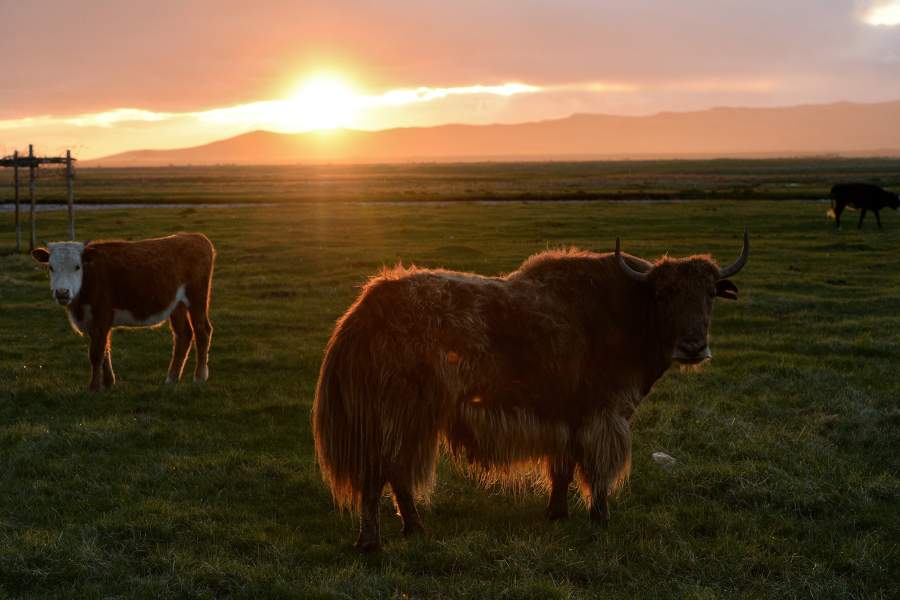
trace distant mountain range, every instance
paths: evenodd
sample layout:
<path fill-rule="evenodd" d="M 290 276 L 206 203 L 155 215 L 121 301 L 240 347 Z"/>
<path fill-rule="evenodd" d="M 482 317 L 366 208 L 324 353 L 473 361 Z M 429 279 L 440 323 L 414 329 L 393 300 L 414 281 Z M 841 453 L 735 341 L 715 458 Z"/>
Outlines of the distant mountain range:
<path fill-rule="evenodd" d="M 144 166 L 234 164 L 289 164 L 300 163 L 513 160 L 561 160 L 649 158 L 760 157 L 826 155 L 881 155 L 900 156 L 900 101 L 871 104 L 842 103 L 775 108 L 717 108 L 692 112 L 671 112 L 636 117 L 578 113 L 567 118 L 509 125 L 451 125 L 389 129 L 378 131 L 338 130 L 292 134 L 256 131 L 196 147 L 165 150 L 138 150 L 83 162 L 82 166 Z"/>

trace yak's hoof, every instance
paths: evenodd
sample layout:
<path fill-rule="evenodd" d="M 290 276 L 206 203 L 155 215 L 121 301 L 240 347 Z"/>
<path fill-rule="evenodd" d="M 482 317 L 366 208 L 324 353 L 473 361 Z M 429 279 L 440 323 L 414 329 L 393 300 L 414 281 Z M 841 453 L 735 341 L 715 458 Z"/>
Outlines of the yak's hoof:
<path fill-rule="evenodd" d="M 364 554 L 368 554 L 377 552 L 381 550 L 381 543 L 377 540 L 359 540 L 354 544 L 354 548 L 359 552 Z"/>
<path fill-rule="evenodd" d="M 597 526 L 604 528 L 608 526 L 610 518 L 608 511 L 592 511 L 590 514 L 590 521 Z"/>
<path fill-rule="evenodd" d="M 548 507 L 545 511 L 545 517 L 550 521 L 560 521 L 568 519 L 569 514 L 567 508 L 555 507 Z"/>
<path fill-rule="evenodd" d="M 404 524 L 404 525 L 401 531 L 402 535 L 408 538 L 419 537 L 423 537 L 426 535 L 426 531 L 421 523 L 415 522 L 416 523 Z"/>

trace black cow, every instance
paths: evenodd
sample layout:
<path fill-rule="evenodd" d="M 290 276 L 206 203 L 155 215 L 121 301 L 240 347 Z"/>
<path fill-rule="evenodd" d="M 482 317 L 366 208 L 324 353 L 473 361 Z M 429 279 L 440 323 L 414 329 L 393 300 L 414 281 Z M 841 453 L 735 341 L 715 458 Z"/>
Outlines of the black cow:
<path fill-rule="evenodd" d="M 900 197 L 896 194 L 883 189 L 876 185 L 865 183 L 840 183 L 833 186 L 830 193 L 833 208 L 827 214 L 835 219 L 837 228 L 840 228 L 840 218 L 844 208 L 848 206 L 861 211 L 857 228 L 861 228 L 867 210 L 874 211 L 879 228 L 883 228 L 878 211 L 887 205 L 897 211 L 900 206 Z"/>

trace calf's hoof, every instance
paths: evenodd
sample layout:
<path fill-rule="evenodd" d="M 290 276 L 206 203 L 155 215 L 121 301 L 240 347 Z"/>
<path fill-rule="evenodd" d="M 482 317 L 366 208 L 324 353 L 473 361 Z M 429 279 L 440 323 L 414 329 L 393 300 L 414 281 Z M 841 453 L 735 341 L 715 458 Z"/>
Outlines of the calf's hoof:
<path fill-rule="evenodd" d="M 208 366 L 204 366 L 196 371 L 194 377 L 194 383 L 202 383 L 207 381 L 209 377 L 209 371 Z"/>

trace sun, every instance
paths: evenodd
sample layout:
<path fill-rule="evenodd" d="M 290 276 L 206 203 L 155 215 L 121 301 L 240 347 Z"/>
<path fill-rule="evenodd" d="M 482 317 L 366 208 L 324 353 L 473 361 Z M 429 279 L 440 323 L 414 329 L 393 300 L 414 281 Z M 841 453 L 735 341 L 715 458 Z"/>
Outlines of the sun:
<path fill-rule="evenodd" d="M 351 126 L 359 106 L 358 97 L 350 86 L 338 77 L 332 76 L 320 76 L 309 80 L 298 86 L 297 91 L 283 104 L 281 112 L 277 119 L 284 128 L 302 131 L 333 129 Z"/>

